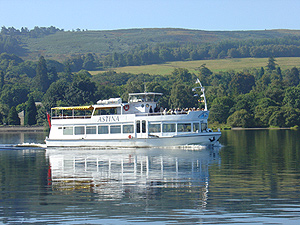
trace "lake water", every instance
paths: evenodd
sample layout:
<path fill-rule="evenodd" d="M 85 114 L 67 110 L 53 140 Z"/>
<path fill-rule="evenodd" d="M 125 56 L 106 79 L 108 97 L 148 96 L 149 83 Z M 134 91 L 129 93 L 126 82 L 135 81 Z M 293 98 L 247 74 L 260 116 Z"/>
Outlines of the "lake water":
<path fill-rule="evenodd" d="M 46 134 L 38 133 L 16 133 L 0 134 L 0 223 L 7 224 L 25 223 L 52 224 L 170 224 L 300 224 L 300 132 L 291 130 L 240 130 L 238 131 L 224 131 L 220 141 L 222 148 L 209 149 L 201 147 L 188 148 L 118 149 L 103 150 L 91 149 L 74 149 L 62 151 L 58 149 L 46 150 L 40 148 L 14 147 L 15 144 L 26 142 L 31 143 L 43 143 Z"/>

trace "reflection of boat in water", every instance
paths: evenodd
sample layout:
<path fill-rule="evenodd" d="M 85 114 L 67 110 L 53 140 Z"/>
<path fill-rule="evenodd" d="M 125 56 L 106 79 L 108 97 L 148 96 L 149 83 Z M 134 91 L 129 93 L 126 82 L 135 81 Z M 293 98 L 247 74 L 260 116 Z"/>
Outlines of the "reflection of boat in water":
<path fill-rule="evenodd" d="M 207 123 L 209 113 L 207 106 L 204 92 L 204 88 L 202 86 L 194 88 L 194 90 L 200 89 L 202 93 L 200 98 L 204 98 L 205 108 L 201 110 L 199 109 L 177 109 L 171 111 L 160 109 L 158 101 L 162 94 L 145 92 L 143 93 L 130 93 L 128 103 L 123 103 L 121 98 L 115 98 L 107 100 L 99 100 L 96 105 L 68 107 L 56 107 L 51 109 L 51 124 L 49 119 L 49 124 L 51 128 L 49 136 L 45 139 L 47 147 L 128 147 L 150 147 L 167 146 L 190 145 L 213 145 L 217 142 L 221 135 L 221 131 L 215 132 L 208 128 Z"/>
<path fill-rule="evenodd" d="M 145 149 L 141 148 L 139 149 L 128 149 L 114 150 L 112 149 L 108 152 L 104 150 L 69 150 L 53 149 L 46 151 L 51 167 L 51 173 L 49 172 L 53 189 L 60 191 L 70 191 L 79 189 L 91 191 L 98 194 L 102 200 L 117 199 L 122 199 L 125 193 L 130 193 L 133 195 L 148 192 L 152 193 L 162 188 L 167 189 L 182 188 L 188 192 L 194 189 L 201 193 L 203 205 L 206 201 L 206 194 L 208 190 L 209 176 L 209 165 L 219 160 L 218 151 L 204 148 L 204 149 L 197 151 L 178 149 L 167 149 L 157 148 Z"/>

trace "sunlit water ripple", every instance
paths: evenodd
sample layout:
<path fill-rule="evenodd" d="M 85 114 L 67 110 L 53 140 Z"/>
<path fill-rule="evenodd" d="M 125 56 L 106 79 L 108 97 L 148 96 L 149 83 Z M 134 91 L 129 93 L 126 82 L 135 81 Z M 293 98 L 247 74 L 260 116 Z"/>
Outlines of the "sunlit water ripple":
<path fill-rule="evenodd" d="M 300 154 L 299 131 L 266 131 L 233 131 L 223 132 L 220 142 L 222 147 L 216 148 L 190 147 L 186 148 L 116 149 L 52 149 L 34 148 L 29 146 L 17 147 L 16 144 L 25 143 L 43 143 L 43 136 L 39 134 L 22 134 L 0 136 L 0 222 L 11 224 L 19 223 L 76 224 L 131 224 L 135 223 L 168 224 L 178 223 L 183 224 L 300 224 L 300 200 L 299 189 L 300 168 L 299 163 Z"/>

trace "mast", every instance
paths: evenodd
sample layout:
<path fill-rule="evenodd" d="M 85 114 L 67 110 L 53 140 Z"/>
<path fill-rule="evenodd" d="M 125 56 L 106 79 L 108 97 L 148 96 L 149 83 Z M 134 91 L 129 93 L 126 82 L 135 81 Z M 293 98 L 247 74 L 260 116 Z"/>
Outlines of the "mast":
<path fill-rule="evenodd" d="M 196 91 L 196 89 L 200 88 L 200 91 L 203 93 L 200 95 L 201 99 L 202 97 L 205 105 L 205 109 L 203 110 L 207 111 L 207 104 L 205 94 L 205 89 L 202 85 L 199 79 L 197 77 L 196 85 L 198 82 L 200 86 L 198 87 L 193 88 L 192 91 Z M 198 96 L 198 94 L 193 95 L 196 96 Z"/>

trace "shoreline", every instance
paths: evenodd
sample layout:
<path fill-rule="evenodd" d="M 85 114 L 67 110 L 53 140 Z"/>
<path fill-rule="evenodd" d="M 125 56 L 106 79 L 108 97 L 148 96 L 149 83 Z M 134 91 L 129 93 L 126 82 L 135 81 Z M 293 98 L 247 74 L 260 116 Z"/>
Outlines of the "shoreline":
<path fill-rule="evenodd" d="M 285 130 L 289 130 L 293 128 L 245 128 L 235 127 L 228 130 L 281 130 L 279 129 Z"/>
<path fill-rule="evenodd" d="M 46 132 L 47 130 L 47 128 L 43 126 L 36 126 L 28 127 L 24 126 L 26 127 L 18 126 L 0 126 L 0 133 L 5 132 Z"/>

